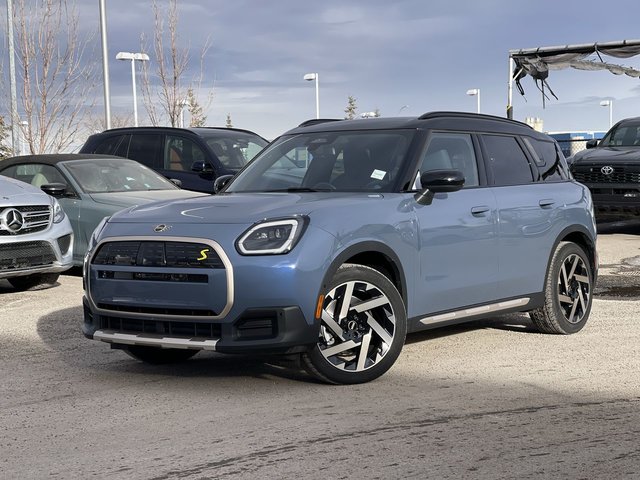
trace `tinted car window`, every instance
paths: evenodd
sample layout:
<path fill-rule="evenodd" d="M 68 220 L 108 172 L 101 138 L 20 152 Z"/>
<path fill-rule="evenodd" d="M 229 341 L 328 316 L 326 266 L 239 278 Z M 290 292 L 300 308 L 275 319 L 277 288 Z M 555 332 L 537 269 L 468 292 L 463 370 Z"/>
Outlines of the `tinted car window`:
<path fill-rule="evenodd" d="M 604 147 L 609 146 L 640 146 L 640 124 L 636 122 L 631 123 L 621 123 L 615 126 L 608 132 L 600 143 L 600 146 Z"/>
<path fill-rule="evenodd" d="M 536 164 L 542 180 L 548 182 L 564 180 L 568 178 L 562 159 L 562 154 L 557 146 L 555 142 L 524 138 L 524 142 L 528 146 Z"/>
<path fill-rule="evenodd" d="M 465 177 L 465 187 L 476 186 L 479 184 L 476 158 L 471 137 L 469 134 L 446 133 L 433 133 L 431 137 L 420 167 L 419 174 L 426 172 L 424 171 L 443 169 L 461 171 Z"/>
<path fill-rule="evenodd" d="M 132 136 L 127 155 L 126 156 L 131 159 L 136 160 L 144 164 L 153 168 L 163 168 L 160 164 L 161 150 L 162 152 L 161 141 L 161 136 L 152 134 L 136 134 Z"/>
<path fill-rule="evenodd" d="M 489 165 L 493 175 L 493 181 L 495 185 L 514 185 L 526 183 L 531 183 L 533 179 L 528 159 L 518 143 L 516 138 L 511 136 L 495 135 L 482 135 L 483 142 Z"/>
<path fill-rule="evenodd" d="M 94 153 L 99 154 L 114 154 L 120 145 L 125 135 L 118 135 L 114 136 L 108 137 L 100 143 L 97 146 L 94 150 Z"/>
<path fill-rule="evenodd" d="M 209 147 L 220 162 L 224 167 L 235 170 L 239 169 L 246 164 L 266 146 L 267 142 L 259 136 L 243 132 L 238 132 L 230 131 L 223 136 L 218 132 L 209 135 L 206 131 L 201 134 Z"/>
<path fill-rule="evenodd" d="M 49 165 L 32 163 L 30 164 L 15 165 L 3 171 L 2 174 L 9 177 L 25 182 L 37 187 L 40 187 L 46 184 L 57 183 L 67 183 L 62 174 L 58 171 L 56 167 Z"/>
<path fill-rule="evenodd" d="M 206 160 L 206 156 L 202 149 L 192 140 L 183 136 L 167 135 L 165 143 L 164 156 L 164 168 L 175 171 L 191 171 L 191 167 L 194 162 L 202 162 Z"/>

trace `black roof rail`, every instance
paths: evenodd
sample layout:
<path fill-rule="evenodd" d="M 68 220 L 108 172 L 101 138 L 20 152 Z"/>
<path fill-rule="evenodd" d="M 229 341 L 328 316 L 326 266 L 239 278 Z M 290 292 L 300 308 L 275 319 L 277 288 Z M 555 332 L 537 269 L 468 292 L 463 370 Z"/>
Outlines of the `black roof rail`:
<path fill-rule="evenodd" d="M 449 117 L 472 118 L 476 118 L 481 117 L 481 118 L 513 124 L 514 123 L 531 128 L 534 128 L 523 122 L 502 117 L 492 115 L 471 113 L 469 112 L 441 111 L 436 111 L 432 112 L 428 112 L 417 118 L 423 120 L 435 118 Z"/>
<path fill-rule="evenodd" d="M 298 127 L 305 127 L 318 124 L 325 123 L 329 122 L 342 121 L 342 119 L 312 119 L 305 121 L 298 125 Z"/>

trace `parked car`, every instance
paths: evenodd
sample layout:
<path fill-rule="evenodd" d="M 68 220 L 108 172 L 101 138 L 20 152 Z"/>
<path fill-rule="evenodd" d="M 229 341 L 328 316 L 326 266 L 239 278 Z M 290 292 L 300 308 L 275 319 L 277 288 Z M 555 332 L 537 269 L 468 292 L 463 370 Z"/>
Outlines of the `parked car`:
<path fill-rule="evenodd" d="M 406 333 L 513 312 L 527 312 L 540 332 L 568 334 L 582 330 L 589 316 L 597 271 L 596 232 L 589 190 L 570 178 L 565 159 L 553 139 L 521 123 L 492 116 L 434 111 L 417 118 L 391 118 L 305 123 L 277 139 L 216 195 L 127 210 L 106 219 L 94 232 L 85 264 L 84 335 L 108 343 L 150 363 L 185 360 L 202 349 L 228 353 L 278 353 L 299 356 L 307 370 L 325 382 L 343 384 L 365 382 L 378 377 L 391 367 L 403 347 Z M 304 165 L 293 159 L 306 157 Z"/>
<path fill-rule="evenodd" d="M 110 154 L 133 159 L 157 171 L 168 178 L 180 180 L 183 188 L 212 194 L 213 180 L 219 176 L 237 173 L 241 168 L 266 146 L 268 142 L 254 132 L 239 129 L 206 127 L 199 128 L 143 127 L 128 127 L 108 130 L 90 136 L 81 149 L 80 153 Z"/>
<path fill-rule="evenodd" d="M 75 237 L 73 249 L 73 265 L 81 266 L 87 247 L 87 242 L 95 228 L 102 219 L 124 208 L 158 201 L 187 198 L 205 195 L 197 192 L 182 190 L 151 169 L 132 160 L 104 155 L 72 154 L 59 154 L 55 155 L 34 155 L 14 157 L 0 161 L 0 174 L 29 183 L 56 197 L 71 221 Z"/>
<path fill-rule="evenodd" d="M 601 141 L 591 140 L 586 143 L 587 150 L 579 152 L 572 157 L 570 168 L 574 178 L 588 187 L 592 195 L 595 207 L 596 219 L 601 220 L 609 220 L 628 219 L 640 220 L 640 117 L 623 120 L 614 125 L 606 134 Z"/>
<path fill-rule="evenodd" d="M 40 189 L 16 180 L 0 176 L 0 279 L 7 279 L 14 288 L 22 290 L 45 284 L 54 284 L 62 272 L 72 267 L 73 232 L 69 219 L 56 199 L 44 193 Z"/>

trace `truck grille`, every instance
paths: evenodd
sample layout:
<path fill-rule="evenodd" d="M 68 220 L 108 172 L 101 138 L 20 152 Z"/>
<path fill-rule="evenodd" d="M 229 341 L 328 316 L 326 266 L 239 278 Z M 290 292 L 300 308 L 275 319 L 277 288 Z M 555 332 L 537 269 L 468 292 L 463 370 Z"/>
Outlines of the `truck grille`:
<path fill-rule="evenodd" d="M 4 212 L 10 209 L 16 209 L 22 216 L 23 223 L 21 228 L 16 232 L 7 229 L 0 225 L 0 236 L 15 235 L 23 235 L 43 231 L 49 227 L 51 220 L 51 208 L 47 205 L 42 205 L 38 206 L 18 206 L 12 207 L 8 206 L 0 207 L 0 216 Z"/>
<path fill-rule="evenodd" d="M 174 268 L 197 268 L 224 269 L 224 264 L 213 248 L 206 244 L 170 241 L 117 241 L 103 244 L 92 260 L 92 265 L 106 265 Z"/>
<path fill-rule="evenodd" d="M 50 244 L 44 241 L 34 241 L 30 242 L 23 242 L 0 245 L 0 271 L 12 270 L 51 265 L 56 259 L 55 254 Z"/>
<path fill-rule="evenodd" d="M 574 179 L 579 182 L 588 184 L 599 183 L 617 183 L 621 184 L 640 183 L 640 172 L 631 172 L 625 171 L 620 167 L 614 167 L 613 173 L 606 175 L 601 172 L 600 167 L 595 167 L 588 171 L 577 171 L 573 172 Z"/>

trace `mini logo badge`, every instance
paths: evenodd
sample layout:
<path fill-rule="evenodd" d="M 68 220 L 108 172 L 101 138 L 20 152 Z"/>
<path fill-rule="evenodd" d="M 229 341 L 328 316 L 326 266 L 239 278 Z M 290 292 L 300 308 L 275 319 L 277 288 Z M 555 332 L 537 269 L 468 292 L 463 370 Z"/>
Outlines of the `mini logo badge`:
<path fill-rule="evenodd" d="M 609 166 L 604 166 L 601 168 L 601 172 L 605 175 L 611 175 L 614 171 L 613 167 Z"/>
<path fill-rule="evenodd" d="M 24 219 L 21 213 L 16 209 L 11 208 L 4 211 L 2 222 L 7 230 L 12 233 L 16 233 L 22 229 L 24 224 Z"/>
<path fill-rule="evenodd" d="M 161 224 L 154 226 L 154 232 L 159 233 L 165 232 L 171 229 L 172 227 L 171 225 Z"/>

